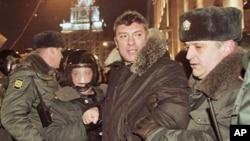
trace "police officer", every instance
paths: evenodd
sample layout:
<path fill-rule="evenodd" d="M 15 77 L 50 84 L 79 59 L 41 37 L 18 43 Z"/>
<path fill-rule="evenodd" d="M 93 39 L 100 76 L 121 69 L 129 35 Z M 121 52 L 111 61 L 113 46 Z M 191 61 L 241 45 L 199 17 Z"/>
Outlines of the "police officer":
<path fill-rule="evenodd" d="M 58 83 L 56 79 L 56 69 L 59 68 L 60 61 L 62 58 L 62 50 L 65 44 L 63 36 L 59 33 L 55 31 L 45 31 L 35 35 L 33 38 L 33 49 L 34 51 L 30 53 L 22 64 L 16 66 L 16 69 L 12 71 L 9 75 L 10 79 L 5 98 L 4 97 L 3 104 L 1 110 L 1 118 L 3 126 L 11 133 L 16 140 L 21 141 L 40 141 L 44 140 L 43 131 L 43 127 L 36 108 L 40 101 L 38 94 L 39 92 L 41 95 L 43 100 L 48 107 L 50 106 L 50 100 L 54 97 L 55 93 L 59 88 Z"/>

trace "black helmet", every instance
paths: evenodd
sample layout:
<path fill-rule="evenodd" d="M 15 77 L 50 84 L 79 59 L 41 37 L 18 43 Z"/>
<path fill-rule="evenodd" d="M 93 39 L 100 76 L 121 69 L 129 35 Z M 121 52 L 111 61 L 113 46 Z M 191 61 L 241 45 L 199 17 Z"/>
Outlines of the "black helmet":
<path fill-rule="evenodd" d="M 63 58 L 61 60 L 60 64 L 59 71 L 64 72 L 66 68 L 68 56 L 73 52 L 75 51 L 71 49 L 67 49 L 62 52 Z"/>
<path fill-rule="evenodd" d="M 68 55 L 66 67 L 66 72 L 67 80 L 69 83 L 69 85 L 73 85 L 73 83 L 71 77 L 71 72 L 73 68 L 79 68 L 84 67 L 91 68 L 93 72 L 93 76 L 91 81 L 88 85 L 88 87 L 90 86 L 97 85 L 98 83 L 99 73 L 98 69 L 98 65 L 94 56 L 90 53 L 89 53 L 85 50 L 76 50 Z"/>
<path fill-rule="evenodd" d="M 21 57 L 18 52 L 17 52 L 13 50 L 4 50 L 0 52 L 0 70 L 3 74 L 7 76 L 11 71 L 12 70 L 12 66 L 15 64 L 16 64 L 20 63 L 20 59 Z"/>
<path fill-rule="evenodd" d="M 58 69 L 58 82 L 61 86 L 65 86 L 68 85 L 67 78 L 66 73 L 67 75 L 66 69 L 67 61 L 69 54 L 73 52 L 75 50 L 69 49 L 65 50 L 62 52 L 63 57 L 60 62 L 60 67 Z"/>

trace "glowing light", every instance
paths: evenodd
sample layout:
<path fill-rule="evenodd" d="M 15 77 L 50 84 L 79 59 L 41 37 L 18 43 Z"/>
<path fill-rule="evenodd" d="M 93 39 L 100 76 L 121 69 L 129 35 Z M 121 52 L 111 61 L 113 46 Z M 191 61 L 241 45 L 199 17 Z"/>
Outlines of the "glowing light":
<path fill-rule="evenodd" d="M 103 46 L 105 47 L 109 45 L 108 44 L 107 42 L 103 42 Z"/>

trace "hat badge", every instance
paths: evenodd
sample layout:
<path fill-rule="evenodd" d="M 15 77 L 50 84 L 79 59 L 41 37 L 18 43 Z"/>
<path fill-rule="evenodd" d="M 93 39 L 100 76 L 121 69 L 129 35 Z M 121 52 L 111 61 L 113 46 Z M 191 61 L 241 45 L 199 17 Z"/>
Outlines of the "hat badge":
<path fill-rule="evenodd" d="M 183 27 L 184 31 L 186 31 L 190 30 L 191 24 L 192 23 L 187 20 L 186 19 L 183 23 Z"/>

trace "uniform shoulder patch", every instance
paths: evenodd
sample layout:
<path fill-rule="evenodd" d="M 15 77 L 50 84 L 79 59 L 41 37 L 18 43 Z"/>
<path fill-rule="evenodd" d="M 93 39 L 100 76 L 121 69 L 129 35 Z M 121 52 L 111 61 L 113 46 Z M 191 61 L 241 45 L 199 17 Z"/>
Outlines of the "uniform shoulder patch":
<path fill-rule="evenodd" d="M 14 88 L 17 89 L 21 89 L 23 85 L 23 80 L 19 79 L 16 79 L 14 84 Z"/>

